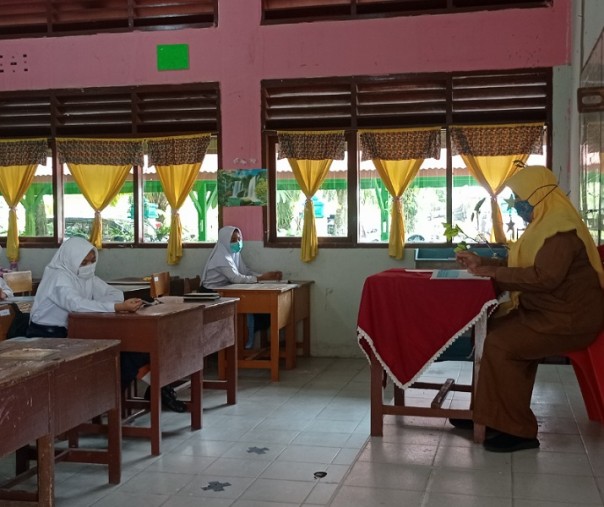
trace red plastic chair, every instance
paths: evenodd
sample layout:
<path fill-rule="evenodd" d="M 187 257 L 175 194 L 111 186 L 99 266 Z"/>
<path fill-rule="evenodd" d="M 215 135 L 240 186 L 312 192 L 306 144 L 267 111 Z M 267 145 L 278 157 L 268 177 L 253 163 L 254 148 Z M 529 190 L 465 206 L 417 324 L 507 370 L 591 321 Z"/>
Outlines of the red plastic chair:
<path fill-rule="evenodd" d="M 566 354 L 571 361 L 577 378 L 590 420 L 599 421 L 604 424 L 604 329 L 598 336 L 594 343 L 585 349 L 571 352 Z M 599 245 L 598 250 L 604 265 L 604 245 Z"/>

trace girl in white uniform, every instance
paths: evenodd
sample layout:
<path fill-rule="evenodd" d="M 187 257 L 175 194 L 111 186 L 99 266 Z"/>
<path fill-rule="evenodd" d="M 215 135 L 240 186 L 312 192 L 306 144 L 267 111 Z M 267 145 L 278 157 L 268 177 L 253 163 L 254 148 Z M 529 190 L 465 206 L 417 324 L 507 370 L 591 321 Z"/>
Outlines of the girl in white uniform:
<path fill-rule="evenodd" d="M 72 312 L 135 312 L 143 305 L 143 300 L 138 298 L 124 299 L 123 292 L 111 286 L 95 275 L 95 271 L 98 251 L 91 243 L 81 237 L 71 237 L 63 243 L 45 269 L 32 306 L 30 322 L 27 332 L 27 337 L 38 337 L 59 338 L 67 336 L 68 315 Z M 147 353 L 121 352 L 121 381 L 122 389 L 127 388 L 136 378 L 139 368 L 150 361 Z M 172 389 L 167 386 L 162 389 L 162 398 L 164 405 L 175 411 L 182 412 L 186 410 L 185 405 L 177 399 Z"/>

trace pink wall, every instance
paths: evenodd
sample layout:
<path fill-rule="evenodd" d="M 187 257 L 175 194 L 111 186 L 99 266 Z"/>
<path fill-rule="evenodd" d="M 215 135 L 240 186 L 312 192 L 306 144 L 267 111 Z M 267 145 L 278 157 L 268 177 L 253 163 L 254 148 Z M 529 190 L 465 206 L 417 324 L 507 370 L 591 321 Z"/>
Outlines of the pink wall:
<path fill-rule="evenodd" d="M 19 65 L 0 73 L 0 91 L 220 81 L 222 102 L 222 163 L 224 168 L 260 167 L 261 153 L 260 108 L 260 79 L 355 75 L 363 75 L 558 66 L 570 63 L 571 49 L 571 0 L 557 0 L 550 9 L 513 9 L 462 14 L 414 16 L 347 22 L 343 21 L 266 26 L 260 26 L 260 0 L 220 0 L 219 5 L 219 27 L 196 30 L 145 32 L 76 37 L 0 40 L 0 52 L 4 62 L 17 61 Z M 177 43 L 190 45 L 190 69 L 185 71 L 156 71 L 156 45 Z M 262 239 L 262 209 L 227 208 L 224 212 L 224 223 L 236 224 L 245 230 L 246 240 Z"/>

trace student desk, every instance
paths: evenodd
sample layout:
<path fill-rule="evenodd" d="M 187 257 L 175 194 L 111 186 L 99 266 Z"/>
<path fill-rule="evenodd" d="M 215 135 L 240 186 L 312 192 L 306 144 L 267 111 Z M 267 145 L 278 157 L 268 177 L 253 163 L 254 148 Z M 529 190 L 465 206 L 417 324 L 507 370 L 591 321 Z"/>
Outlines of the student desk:
<path fill-rule="evenodd" d="M 161 444 L 161 403 L 160 388 L 190 375 L 191 379 L 191 399 L 189 403 L 192 429 L 200 429 L 202 425 L 202 410 L 201 395 L 203 360 L 204 356 L 216 350 L 230 349 L 230 372 L 227 376 L 227 397 L 230 403 L 235 403 L 236 382 L 235 343 L 235 300 L 217 300 L 213 306 L 203 303 L 190 303 L 168 302 L 142 308 L 137 313 L 72 313 L 69 317 L 68 327 L 69 337 L 90 339 L 113 338 L 121 340 L 121 351 L 142 352 L 150 354 L 151 388 L 150 413 L 150 426 L 146 427 L 124 425 L 122 429 L 125 436 L 150 438 L 152 455 L 159 455 Z M 213 331 L 206 333 L 206 317 Z"/>
<path fill-rule="evenodd" d="M 17 477 L 3 486 L 12 488 L 0 490 L 0 499 L 33 502 L 46 506 L 54 506 L 54 460 L 107 464 L 110 483 L 119 484 L 121 475 L 121 454 L 119 364 L 119 342 L 108 340 L 80 340 L 35 338 L 9 340 L 0 344 L 0 405 L 2 409 L 0 420 L 0 456 L 17 450 Z M 54 437 L 67 432 L 77 435 L 77 427 L 94 417 L 107 413 L 108 443 L 106 449 L 86 449 L 77 447 L 77 439 L 71 440 L 69 449 L 54 450 Z M 34 493 L 15 490 L 13 486 L 28 476 L 29 448 L 23 447 L 37 439 L 37 458 L 38 492 Z"/>
<path fill-rule="evenodd" d="M 449 390 L 472 392 L 472 386 L 456 385 L 453 379 L 448 379 L 443 386 L 439 384 L 415 382 L 427 367 L 460 335 L 473 326 L 480 327 L 480 333 L 476 333 L 476 344 L 474 358 L 474 383 L 477 379 L 488 313 L 498 302 L 493 283 L 490 279 L 448 279 L 430 280 L 431 273 L 400 269 L 391 269 L 367 278 L 363 288 L 358 316 L 357 329 L 359 344 L 369 359 L 371 366 L 371 436 L 382 436 L 383 415 L 409 415 L 430 417 L 473 418 L 471 409 L 440 408 Z M 404 389 L 411 387 L 440 390 L 429 408 L 404 406 Z M 395 384 L 394 405 L 383 403 L 385 373 Z M 475 441 L 481 441 L 484 437 L 484 427 L 475 424 Z"/>
<path fill-rule="evenodd" d="M 240 299 L 236 309 L 240 316 L 239 323 L 239 335 L 247 337 L 244 314 L 255 313 L 270 314 L 271 323 L 270 330 L 270 346 L 268 359 L 261 356 L 264 351 L 252 350 L 243 350 L 244 339 L 238 341 L 238 368 L 261 368 L 270 370 L 272 381 L 279 381 L 279 366 L 280 352 L 279 333 L 280 329 L 285 328 L 285 356 L 286 368 L 294 368 L 296 363 L 296 348 L 294 328 L 294 294 L 295 284 L 263 283 L 253 284 L 234 284 L 214 289 L 224 297 L 234 297 Z"/>

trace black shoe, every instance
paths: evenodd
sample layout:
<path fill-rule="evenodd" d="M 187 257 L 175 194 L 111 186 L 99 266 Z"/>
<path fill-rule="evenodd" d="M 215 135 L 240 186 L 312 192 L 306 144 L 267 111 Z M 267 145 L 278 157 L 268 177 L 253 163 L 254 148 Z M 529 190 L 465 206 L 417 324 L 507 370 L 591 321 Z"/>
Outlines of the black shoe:
<path fill-rule="evenodd" d="M 161 388 L 161 399 L 163 408 L 169 410 L 179 413 L 183 413 L 187 411 L 187 407 L 185 403 L 178 399 L 174 390 L 174 389 L 169 386 L 165 386 Z M 151 395 L 150 387 L 148 387 L 145 393 L 144 398 L 150 401 Z"/>
<path fill-rule="evenodd" d="M 540 444 L 539 440 L 536 438 L 526 438 L 504 433 L 500 433 L 500 434 L 484 441 L 483 446 L 487 451 L 496 452 L 513 452 L 521 450 L 539 448 Z"/>
<path fill-rule="evenodd" d="M 467 430 L 473 430 L 474 428 L 474 424 L 473 420 L 469 419 L 468 419 L 449 418 L 448 420 L 451 425 L 458 429 Z"/>

